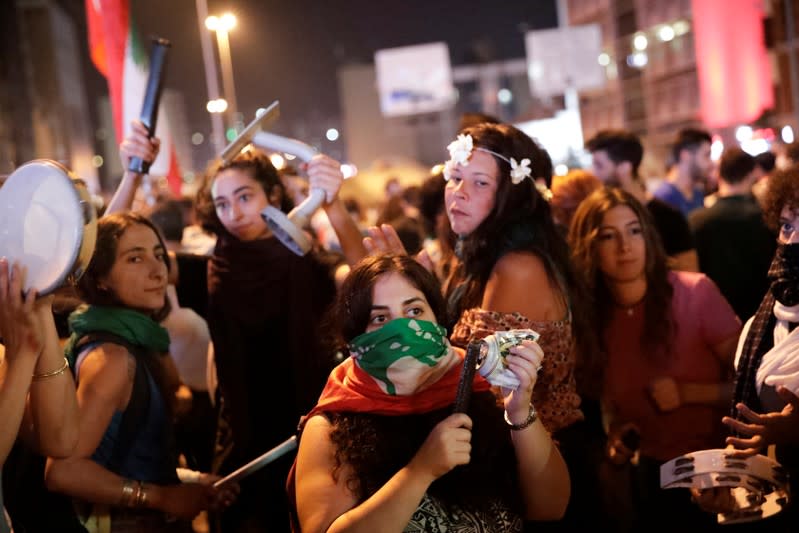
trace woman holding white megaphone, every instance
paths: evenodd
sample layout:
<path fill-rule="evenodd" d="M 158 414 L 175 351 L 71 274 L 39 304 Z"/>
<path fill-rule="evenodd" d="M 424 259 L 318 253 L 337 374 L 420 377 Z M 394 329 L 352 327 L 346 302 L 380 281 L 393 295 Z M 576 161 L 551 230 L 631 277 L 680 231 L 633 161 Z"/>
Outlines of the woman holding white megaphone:
<path fill-rule="evenodd" d="M 264 151 L 251 147 L 211 165 L 197 195 L 197 209 L 203 228 L 217 235 L 217 243 L 208 270 L 208 322 L 215 351 L 217 373 L 222 399 L 215 471 L 226 475 L 294 434 L 300 416 L 312 407 L 334 362 L 323 350 L 314 331 L 335 291 L 329 267 L 321 261 L 315 251 L 303 256 L 297 255 L 277 239 L 261 214 L 270 205 L 288 214 L 292 206 L 278 172 Z M 287 531 L 289 526 L 284 484 L 292 458 L 283 458 L 244 480 L 240 500 L 221 517 L 223 531 L 240 531 L 248 523 L 269 531 Z M 321 189 L 325 194 L 324 208 L 341 240 L 346 256 L 348 242 L 361 247 L 361 235 L 338 197 L 343 178 L 339 162 L 325 155 L 316 155 L 305 165 L 311 189 Z"/>

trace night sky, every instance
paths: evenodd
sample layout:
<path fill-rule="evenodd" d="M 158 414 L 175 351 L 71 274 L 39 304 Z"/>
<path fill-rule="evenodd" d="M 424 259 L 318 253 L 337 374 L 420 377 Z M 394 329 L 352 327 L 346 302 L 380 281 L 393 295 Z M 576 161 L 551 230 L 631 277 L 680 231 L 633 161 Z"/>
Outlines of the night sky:
<path fill-rule="evenodd" d="M 444 40 L 449 46 L 453 66 L 481 61 L 524 57 L 524 32 L 557 26 L 555 0 L 498 0 L 490 1 L 446 0 L 406 0 L 393 2 L 380 0 L 208 0 L 209 15 L 231 10 L 238 17 L 238 25 L 230 34 L 232 61 L 239 109 L 249 121 L 257 108 L 279 98 L 283 125 L 298 119 L 310 124 L 333 121 L 339 116 L 336 70 L 340 65 L 372 63 L 375 50 Z M 144 35 L 157 34 L 173 41 L 166 84 L 184 94 L 191 129 L 207 133 L 211 126 L 205 108 L 207 94 L 200 45 L 195 0 L 131 0 L 137 25 Z"/>

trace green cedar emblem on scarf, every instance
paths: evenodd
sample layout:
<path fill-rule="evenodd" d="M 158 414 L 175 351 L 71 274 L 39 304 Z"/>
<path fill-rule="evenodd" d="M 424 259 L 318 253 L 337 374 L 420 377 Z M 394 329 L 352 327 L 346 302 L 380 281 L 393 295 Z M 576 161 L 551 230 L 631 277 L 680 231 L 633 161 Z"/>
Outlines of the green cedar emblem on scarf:
<path fill-rule="evenodd" d="M 350 353 L 358 365 L 373 378 L 388 395 L 410 395 L 429 384 L 450 368 L 454 354 L 446 337 L 446 329 L 430 321 L 402 318 L 398 318 L 387 323 L 379 329 L 359 336 L 350 342 Z"/>

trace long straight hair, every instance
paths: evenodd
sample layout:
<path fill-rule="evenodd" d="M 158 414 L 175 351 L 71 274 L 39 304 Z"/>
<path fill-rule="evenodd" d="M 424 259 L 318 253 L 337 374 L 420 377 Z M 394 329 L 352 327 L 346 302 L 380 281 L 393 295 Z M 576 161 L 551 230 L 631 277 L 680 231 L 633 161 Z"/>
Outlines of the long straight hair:
<path fill-rule="evenodd" d="M 671 309 L 673 289 L 668 280 L 668 271 L 666 257 L 659 235 L 649 212 L 636 198 L 619 188 L 605 187 L 596 191 L 583 201 L 575 214 L 569 233 L 569 241 L 575 266 L 584 276 L 595 311 L 600 339 L 607 328 L 614 308 L 614 301 L 605 277 L 599 268 L 598 251 L 598 236 L 605 214 L 615 207 L 624 206 L 632 210 L 640 222 L 646 250 L 644 272 L 646 283 L 646 291 L 644 299 L 644 329 L 645 333 L 640 340 L 642 351 L 652 357 L 664 356 L 670 351 L 675 324 Z"/>

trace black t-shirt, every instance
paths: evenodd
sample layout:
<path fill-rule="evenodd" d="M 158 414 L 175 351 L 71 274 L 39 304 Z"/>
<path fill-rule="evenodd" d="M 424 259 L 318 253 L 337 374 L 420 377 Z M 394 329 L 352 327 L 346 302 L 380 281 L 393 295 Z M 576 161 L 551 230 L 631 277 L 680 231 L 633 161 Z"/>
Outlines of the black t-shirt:
<path fill-rule="evenodd" d="M 684 215 L 678 210 L 663 201 L 656 198 L 652 198 L 645 204 L 653 218 L 665 251 L 668 256 L 672 256 L 695 248 L 694 239 L 687 221 Z"/>
<path fill-rule="evenodd" d="M 712 207 L 693 212 L 688 219 L 694 232 L 699 261 L 700 270 L 713 280 L 741 319 L 745 320 L 754 314 L 769 286 L 767 273 L 776 248 L 776 237 L 768 228 L 763 220 L 761 210 L 754 197 L 741 195 L 720 198 Z"/>

